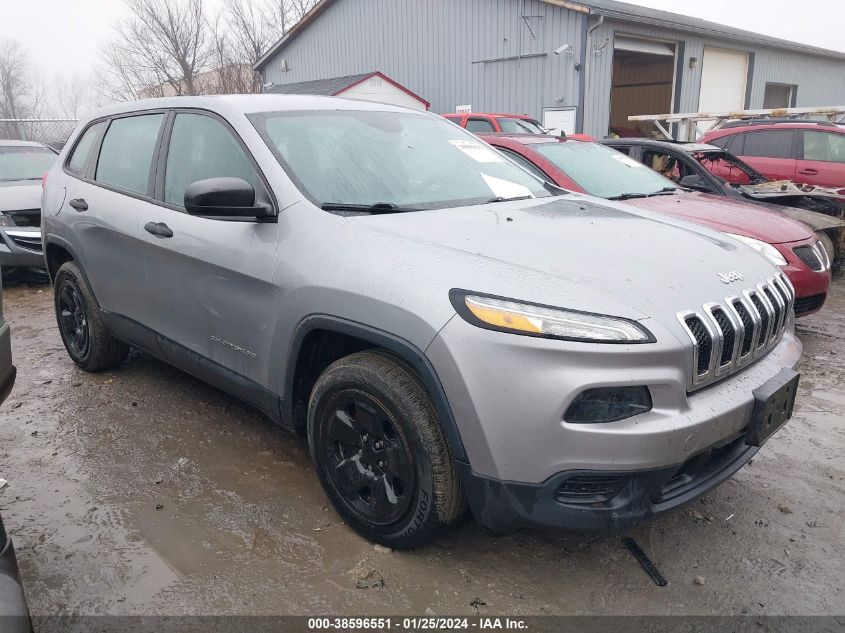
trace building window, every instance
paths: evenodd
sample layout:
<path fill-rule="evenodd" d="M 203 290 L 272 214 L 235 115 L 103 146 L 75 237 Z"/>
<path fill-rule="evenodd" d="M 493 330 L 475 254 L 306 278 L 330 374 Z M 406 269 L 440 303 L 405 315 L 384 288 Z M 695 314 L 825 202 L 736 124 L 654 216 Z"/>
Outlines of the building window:
<path fill-rule="evenodd" d="M 794 107 L 794 97 L 796 94 L 797 86 L 777 83 L 766 83 L 764 94 L 763 109 L 770 109 Z"/>

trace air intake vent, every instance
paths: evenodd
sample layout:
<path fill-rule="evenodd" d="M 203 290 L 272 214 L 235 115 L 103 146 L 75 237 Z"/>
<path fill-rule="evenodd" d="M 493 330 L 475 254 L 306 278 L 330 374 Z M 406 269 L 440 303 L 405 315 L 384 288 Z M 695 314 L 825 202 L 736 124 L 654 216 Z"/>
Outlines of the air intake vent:
<path fill-rule="evenodd" d="M 818 272 L 824 270 L 824 265 L 817 252 L 812 246 L 800 246 L 793 249 L 795 254 L 812 270 Z"/>
<path fill-rule="evenodd" d="M 781 320 L 783 316 L 783 310 L 779 300 L 774 295 L 770 287 L 768 286 L 764 286 L 763 291 L 773 308 L 774 312 L 774 318 L 773 329 L 778 330 L 781 324 Z"/>
<path fill-rule="evenodd" d="M 713 342 L 709 332 L 700 317 L 696 316 L 689 316 L 684 320 L 695 341 L 697 352 L 697 373 L 699 376 L 704 375 L 708 372 L 712 353 Z"/>
<path fill-rule="evenodd" d="M 720 367 L 724 367 L 731 362 L 736 339 L 736 332 L 732 323 L 722 308 L 715 308 L 712 312 L 714 318 L 721 332 L 723 341 L 720 359 Z"/>
<path fill-rule="evenodd" d="M 607 475 L 578 475 L 565 480 L 559 487 L 554 497 L 559 503 L 578 504 L 588 504 L 603 503 L 615 497 L 625 484 L 625 479 L 619 476 Z"/>
<path fill-rule="evenodd" d="M 796 316 L 801 316 L 820 309 L 823 305 L 826 299 L 826 293 L 812 296 L 800 298 L 795 300 L 795 307 L 794 307 Z"/>
<path fill-rule="evenodd" d="M 769 317 L 769 313 L 764 306 L 763 302 L 755 292 L 750 294 L 749 296 L 760 318 L 761 328 L 757 347 L 759 349 L 765 346 L 769 329 L 770 318 Z"/>
<path fill-rule="evenodd" d="M 740 353 L 740 357 L 746 357 L 750 352 L 753 344 L 754 328 L 754 322 L 749 311 L 739 299 L 735 299 L 732 304 L 741 320 L 744 334 Z"/>

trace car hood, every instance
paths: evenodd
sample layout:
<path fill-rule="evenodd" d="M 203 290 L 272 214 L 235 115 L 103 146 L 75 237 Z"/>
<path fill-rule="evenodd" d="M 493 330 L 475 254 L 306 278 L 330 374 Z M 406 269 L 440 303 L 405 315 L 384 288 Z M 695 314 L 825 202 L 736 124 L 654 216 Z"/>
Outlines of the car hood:
<path fill-rule="evenodd" d="M 18 181 L 4 182 L 0 183 L 0 212 L 9 211 L 40 209 L 41 203 L 42 185 L 40 180 L 36 181 Z"/>
<path fill-rule="evenodd" d="M 722 234 L 668 217 L 587 196 L 573 194 L 553 198 L 381 216 L 359 216 L 349 220 L 425 246 L 424 252 L 405 243 L 406 267 L 428 267 L 435 274 L 446 269 L 443 284 L 516 299 L 638 319 L 658 316 L 663 324 L 676 323 L 676 312 L 720 300 L 741 286 L 728 288 L 720 279 L 718 274 L 736 270 L 743 275 L 746 288 L 776 274 L 776 269 L 755 251 Z M 470 257 L 459 260 L 443 251 L 458 251 Z"/>
<path fill-rule="evenodd" d="M 723 196 L 694 192 L 678 192 L 673 195 L 663 195 L 627 200 L 628 204 L 647 210 L 666 214 L 720 231 L 742 235 L 772 244 L 777 244 L 805 240 L 813 236 L 813 230 L 802 223 L 785 216 L 777 212 L 768 210 L 757 205 L 729 199 Z"/>

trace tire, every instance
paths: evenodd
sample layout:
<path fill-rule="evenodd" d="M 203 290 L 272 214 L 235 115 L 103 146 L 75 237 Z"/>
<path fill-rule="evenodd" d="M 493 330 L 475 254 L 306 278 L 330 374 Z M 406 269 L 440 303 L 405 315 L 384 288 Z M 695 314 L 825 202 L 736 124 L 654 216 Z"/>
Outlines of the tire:
<path fill-rule="evenodd" d="M 54 304 L 59 331 L 66 349 L 72 360 L 81 368 L 90 372 L 97 372 L 113 368 L 121 364 L 127 357 L 129 350 L 128 345 L 112 336 L 105 325 L 101 311 L 87 281 L 75 263 L 66 261 L 57 271 L 54 283 Z"/>
<path fill-rule="evenodd" d="M 816 235 L 826 252 L 832 267 L 834 263 L 837 259 L 837 255 L 833 240 L 827 232 L 823 231 L 817 231 Z"/>
<path fill-rule="evenodd" d="M 333 506 L 349 525 L 367 539 L 395 549 L 411 549 L 429 541 L 456 520 L 464 510 L 464 498 L 457 471 L 431 399 L 421 381 L 410 367 L 386 353 L 368 351 L 347 356 L 330 365 L 318 379 L 310 397 L 307 422 L 309 448 L 321 483 Z"/>

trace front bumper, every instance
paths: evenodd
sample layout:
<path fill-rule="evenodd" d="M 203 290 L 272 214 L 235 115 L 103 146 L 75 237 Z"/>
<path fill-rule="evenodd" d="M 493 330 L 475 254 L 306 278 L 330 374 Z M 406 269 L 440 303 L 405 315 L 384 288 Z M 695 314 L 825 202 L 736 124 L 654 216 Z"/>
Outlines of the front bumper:
<path fill-rule="evenodd" d="M 1 227 L 0 232 L 0 267 L 31 267 L 42 268 L 46 267 L 42 249 L 41 229 L 33 227 Z"/>
<path fill-rule="evenodd" d="M 577 528 L 623 526 L 675 507 L 709 490 L 741 468 L 758 450 L 745 445 L 741 438 L 755 408 L 753 392 L 786 367 L 794 369 L 801 357 L 802 345 L 790 330 L 765 357 L 735 374 L 699 391 L 687 393 L 687 350 L 670 335 L 656 333 L 658 342 L 646 345 L 592 345 L 517 336 L 477 329 L 457 317 L 444 327 L 425 352 L 437 371 L 453 412 L 469 463 L 461 465 L 470 506 L 481 525 L 501 531 L 522 525 L 548 525 Z M 652 411 L 612 423 L 574 424 L 563 421 L 564 413 L 574 398 L 585 388 L 644 385 L 652 392 Z M 559 494 L 562 484 L 576 477 L 615 481 L 617 495 L 607 503 L 575 507 Z M 589 487 L 594 484 L 583 478 L 577 485 Z"/>
<path fill-rule="evenodd" d="M 31 629 L 30 617 L 21 581 L 15 553 L 11 539 L 7 539 L 0 550 L 0 628 L 5 633 L 29 633 Z"/>

